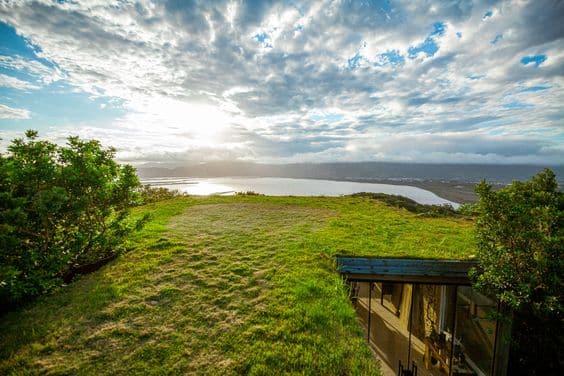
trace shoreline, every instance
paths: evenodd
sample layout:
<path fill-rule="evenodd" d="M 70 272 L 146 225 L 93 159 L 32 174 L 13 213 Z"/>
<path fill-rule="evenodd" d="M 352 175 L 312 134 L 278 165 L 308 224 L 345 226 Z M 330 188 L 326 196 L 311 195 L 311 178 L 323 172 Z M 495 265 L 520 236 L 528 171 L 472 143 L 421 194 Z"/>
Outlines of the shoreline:
<path fill-rule="evenodd" d="M 323 178 L 310 178 L 300 177 L 295 179 L 330 180 L 338 182 L 352 182 L 361 183 L 382 184 L 400 186 L 409 186 L 419 188 L 433 193 L 443 199 L 459 204 L 473 203 L 478 201 L 478 196 L 474 191 L 476 183 L 452 181 L 412 180 L 407 179 L 403 180 L 380 178 L 335 178 L 331 179 Z M 171 176 L 163 178 L 174 179 L 178 179 L 179 184 L 180 180 L 189 179 L 202 179 L 225 178 L 227 176 L 217 177 L 198 177 L 194 176 L 188 177 L 174 177 Z M 273 178 L 273 176 L 253 176 L 252 178 Z M 504 186 L 503 184 L 494 184 L 494 189 L 498 189 Z M 239 178 L 251 178 L 246 176 L 236 177 Z M 144 184 L 151 183 L 150 181 L 145 181 Z M 189 182 L 182 181 L 183 185 Z M 156 180 L 160 178 L 151 178 Z M 162 184 L 154 184 L 158 186 Z M 229 176 L 232 178 L 235 176 Z"/>
<path fill-rule="evenodd" d="M 392 180 L 386 179 L 369 178 L 365 179 L 338 179 L 338 181 L 363 182 L 366 183 L 385 184 L 403 186 L 410 186 L 420 188 L 431 192 L 444 199 L 461 204 L 474 203 L 478 201 L 478 197 L 474 190 L 476 185 L 475 183 L 458 182 L 452 181 L 446 182 L 438 181 Z M 505 185 L 493 185 L 495 190 L 502 187 Z"/>

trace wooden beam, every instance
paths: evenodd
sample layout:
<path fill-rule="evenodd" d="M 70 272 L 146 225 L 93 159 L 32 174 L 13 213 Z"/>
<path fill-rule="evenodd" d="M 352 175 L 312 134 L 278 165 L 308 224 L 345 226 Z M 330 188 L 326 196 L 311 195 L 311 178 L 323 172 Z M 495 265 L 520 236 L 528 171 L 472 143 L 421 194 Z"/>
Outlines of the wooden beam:
<path fill-rule="evenodd" d="M 385 281 L 405 283 L 453 284 L 462 285 L 471 285 L 468 275 L 469 268 L 477 266 L 477 262 L 469 261 L 446 260 L 410 259 L 389 259 L 357 257 L 341 257 L 337 256 L 337 267 L 339 272 L 344 275 L 350 280 L 363 281 Z"/>

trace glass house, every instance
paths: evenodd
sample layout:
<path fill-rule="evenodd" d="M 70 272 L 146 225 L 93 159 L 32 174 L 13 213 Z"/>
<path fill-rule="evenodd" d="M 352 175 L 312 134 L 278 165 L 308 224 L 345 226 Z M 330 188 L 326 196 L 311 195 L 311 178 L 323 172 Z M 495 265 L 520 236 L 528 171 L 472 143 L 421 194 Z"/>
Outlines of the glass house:
<path fill-rule="evenodd" d="M 509 324 L 496 320 L 502 306 L 471 288 L 468 271 L 476 263 L 467 261 L 444 260 L 385 259 L 337 257 L 338 270 L 349 283 L 352 301 L 370 346 L 379 362 L 385 376 L 470 375 L 490 376 L 507 374 L 510 329 Z"/>

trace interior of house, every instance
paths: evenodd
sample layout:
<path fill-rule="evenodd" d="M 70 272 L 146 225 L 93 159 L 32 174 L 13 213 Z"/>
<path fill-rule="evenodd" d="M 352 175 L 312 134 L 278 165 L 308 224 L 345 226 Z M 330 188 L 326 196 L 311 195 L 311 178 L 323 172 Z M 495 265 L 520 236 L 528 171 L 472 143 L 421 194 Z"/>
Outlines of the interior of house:
<path fill-rule="evenodd" d="M 497 304 L 490 299 L 474 290 L 469 286 L 411 283 L 373 282 L 350 282 L 351 298 L 374 354 L 379 361 L 385 376 L 402 375 L 424 376 L 431 375 L 493 375 L 497 325 L 494 314 L 497 310 Z"/>

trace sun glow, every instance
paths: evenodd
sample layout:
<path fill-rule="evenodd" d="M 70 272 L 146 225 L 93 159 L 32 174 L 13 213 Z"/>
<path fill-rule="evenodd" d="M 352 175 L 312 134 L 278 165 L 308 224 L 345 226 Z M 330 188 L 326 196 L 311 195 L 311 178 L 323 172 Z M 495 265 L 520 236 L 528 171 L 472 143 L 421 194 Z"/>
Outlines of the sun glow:
<path fill-rule="evenodd" d="M 127 115 L 125 121 L 130 127 L 137 129 L 154 130 L 158 129 L 160 131 L 183 137 L 189 139 L 191 144 L 204 145 L 212 145 L 217 142 L 219 135 L 231 125 L 233 120 L 231 116 L 223 111 L 218 107 L 207 104 L 192 103 L 166 98 L 156 98 L 149 101 L 138 102 L 136 105 L 132 106 L 134 111 Z"/>

